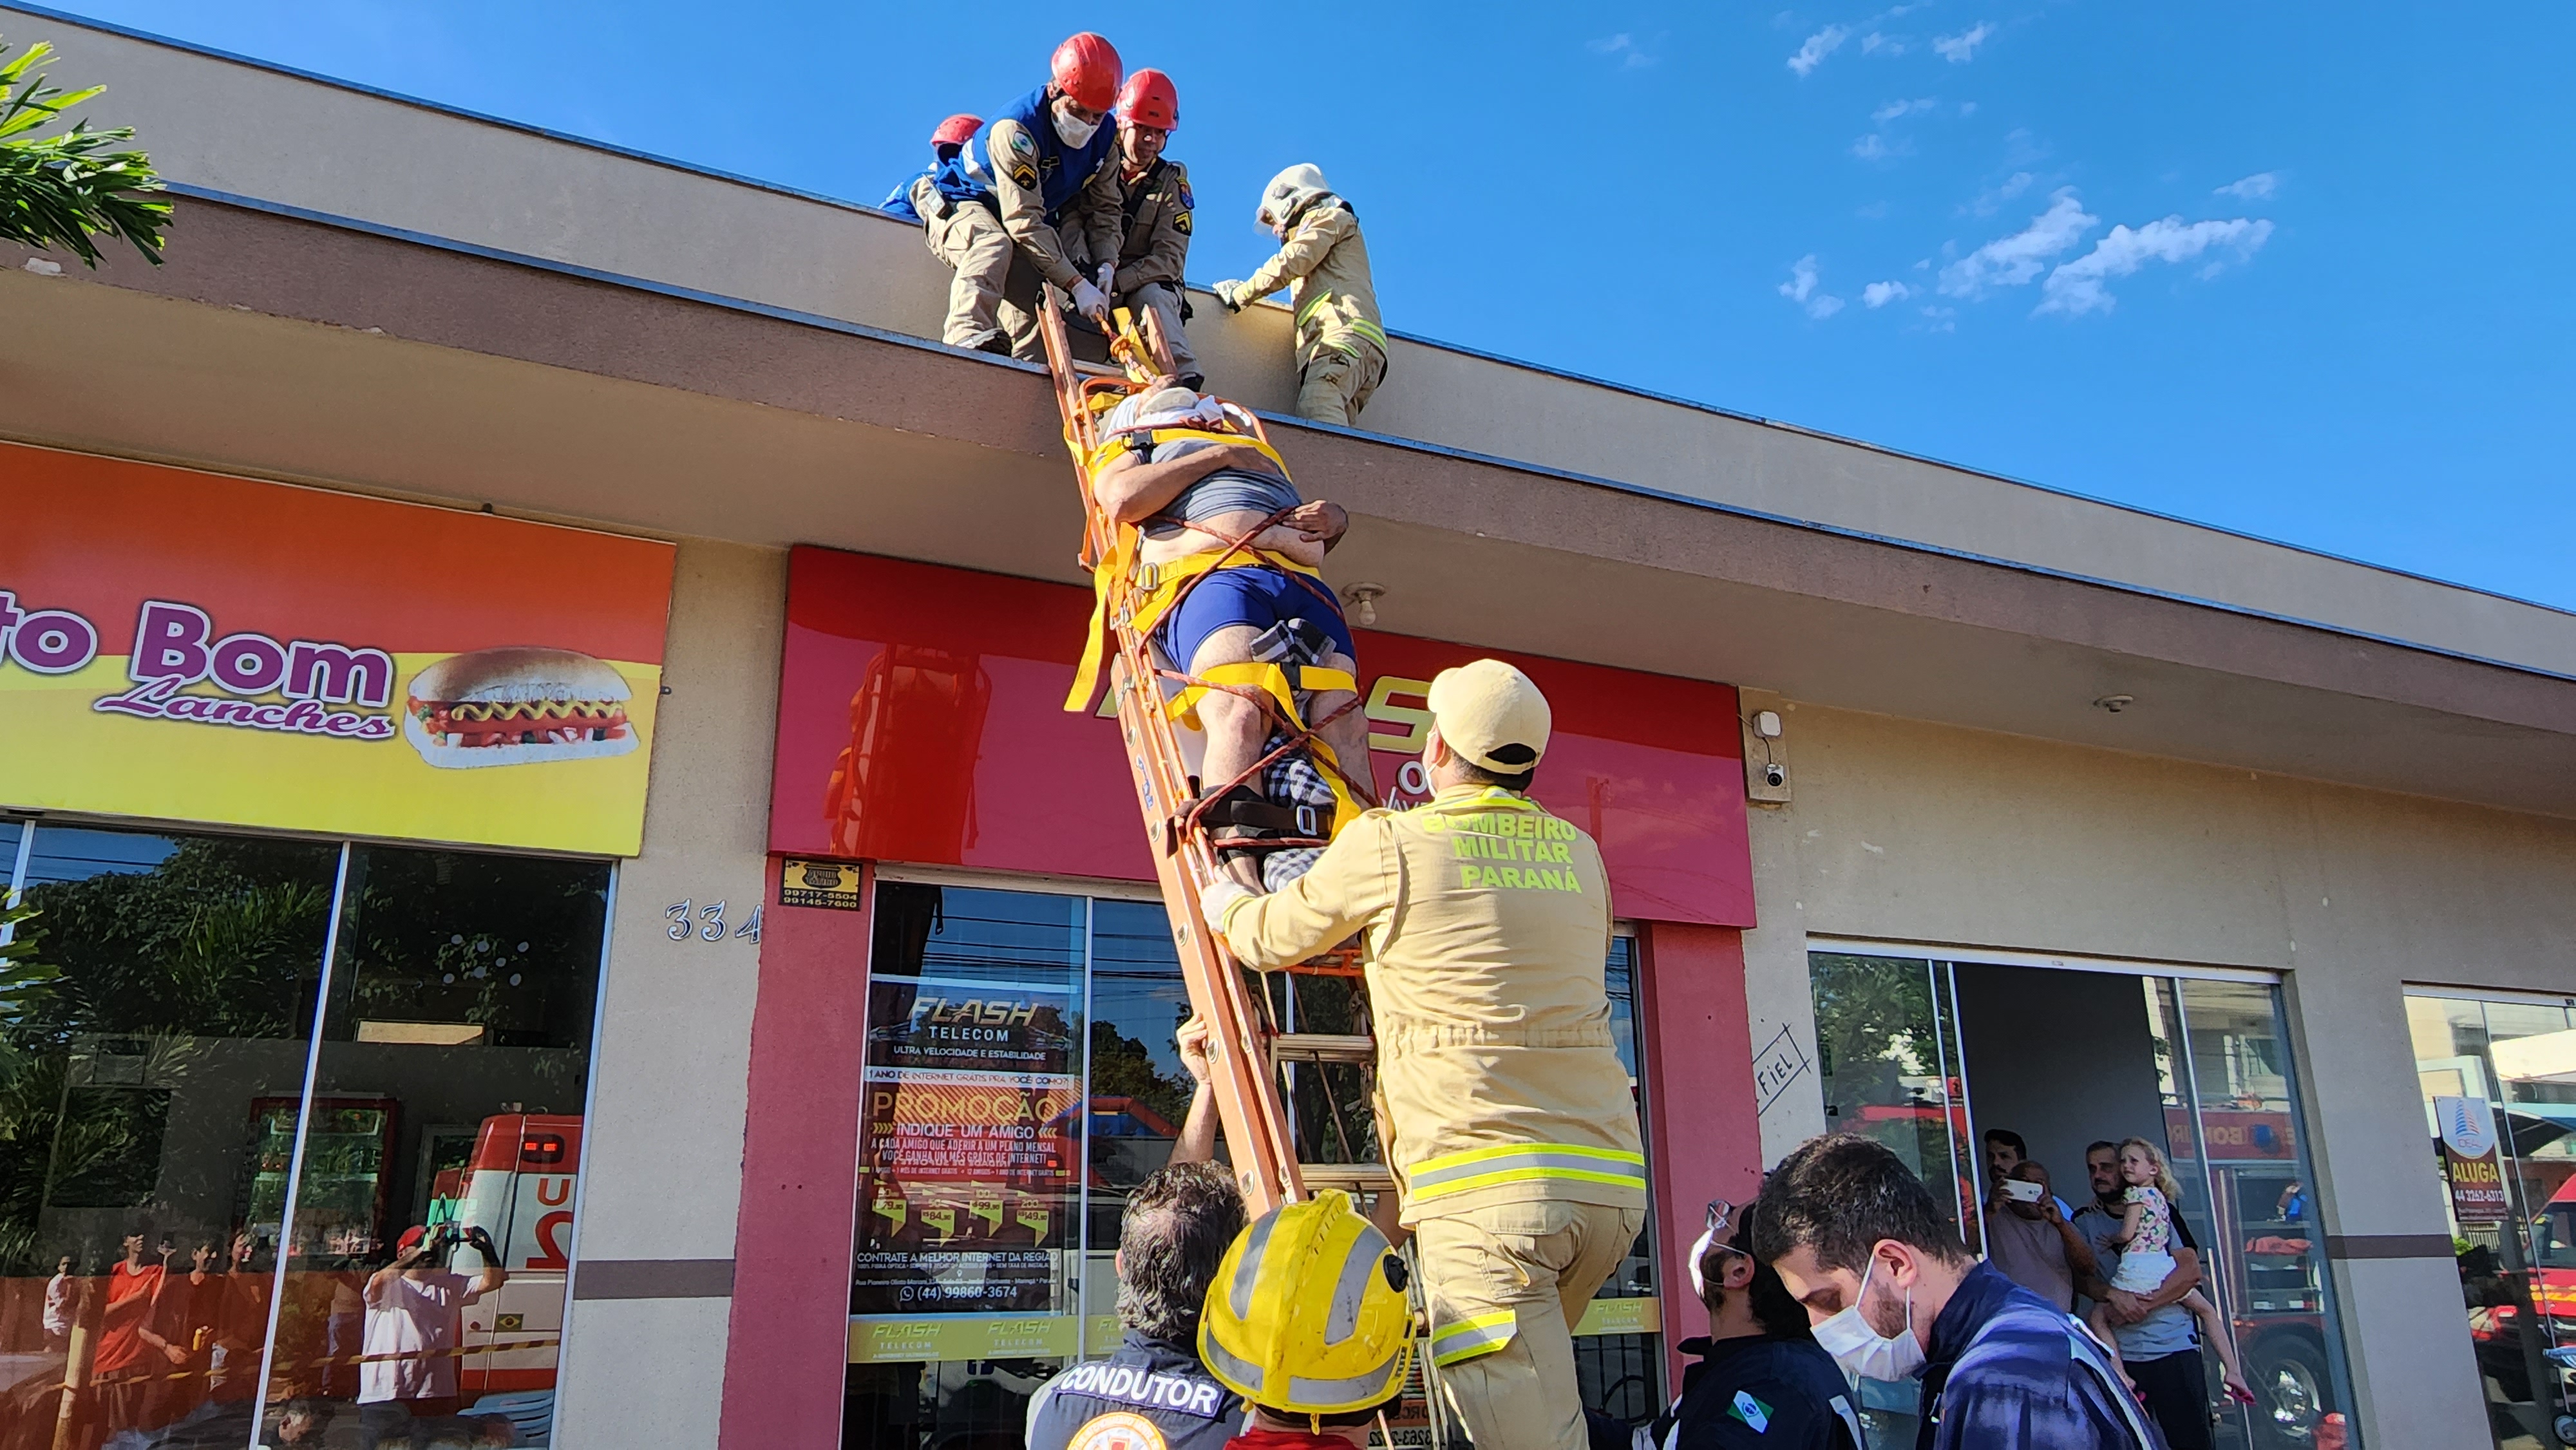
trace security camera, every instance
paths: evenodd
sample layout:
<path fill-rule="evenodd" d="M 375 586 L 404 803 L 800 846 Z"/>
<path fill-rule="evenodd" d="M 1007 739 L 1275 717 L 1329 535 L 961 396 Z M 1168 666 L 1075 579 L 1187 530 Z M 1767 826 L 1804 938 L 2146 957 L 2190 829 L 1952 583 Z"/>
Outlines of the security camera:
<path fill-rule="evenodd" d="M 1776 762 L 1764 765 L 1763 775 L 1767 785 L 1774 788 L 1784 786 L 1786 779 L 1786 768 Z"/>

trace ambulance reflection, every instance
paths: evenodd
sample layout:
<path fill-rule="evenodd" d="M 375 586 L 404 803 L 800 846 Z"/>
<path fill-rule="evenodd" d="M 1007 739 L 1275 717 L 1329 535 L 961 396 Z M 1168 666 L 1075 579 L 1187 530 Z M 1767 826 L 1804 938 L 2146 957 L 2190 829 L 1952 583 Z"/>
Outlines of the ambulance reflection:
<path fill-rule="evenodd" d="M 352 1239 L 317 1246 L 344 1255 L 339 1270 L 289 1271 L 272 1372 L 266 1444 L 458 1450 L 467 1447 L 550 1444 L 582 1125 L 579 1116 L 508 1114 L 484 1119 L 466 1164 L 440 1173 L 430 1189 L 426 1217 L 383 1245 Z"/>

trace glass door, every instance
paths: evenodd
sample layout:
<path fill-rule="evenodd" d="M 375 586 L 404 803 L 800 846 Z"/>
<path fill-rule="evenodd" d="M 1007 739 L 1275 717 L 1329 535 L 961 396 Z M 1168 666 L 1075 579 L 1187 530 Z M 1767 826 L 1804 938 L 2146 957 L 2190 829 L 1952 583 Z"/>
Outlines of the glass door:
<path fill-rule="evenodd" d="M 1829 1130 L 1861 1132 L 1888 1145 L 1954 1210 L 1950 1220 L 1972 1252 L 1981 1248 L 1976 1151 L 1977 1134 L 1969 1112 L 1955 978 L 1949 963 L 1920 959 L 1818 952 L 1811 955 L 1810 967 L 1816 1014 L 1819 1067 Z M 1863 1379 L 1858 1385 L 1865 1427 L 1872 1444 L 1911 1444 L 1919 1428 L 1917 1387 Z"/>
<path fill-rule="evenodd" d="M 1820 951 L 1810 957 L 1828 1125 L 1886 1141 L 1930 1184 L 1955 1183 L 1962 1242 L 1982 1255 L 1988 1215 L 2017 1214 L 1994 1227 L 1999 1266 L 2050 1299 L 2068 1294 L 2069 1267 L 2044 1262 L 2056 1239 L 2029 1226 L 2051 1211 L 2046 1204 L 2014 1206 L 1993 1180 L 2000 1164 L 2028 1163 L 2070 1215 L 2097 1198 L 2086 1160 L 2132 1136 L 2162 1147 L 2177 1182 L 2177 1218 L 2202 1267 L 2201 1304 L 2180 1307 L 2192 1322 L 2180 1331 L 2203 1346 L 2215 1443 L 2233 1450 L 2308 1450 L 2351 1400 L 2292 1065 L 2279 986 L 2269 982 Z M 1909 1389 L 1862 1384 L 1874 1440 L 1911 1434 L 1914 1403 Z M 2239 1353 L 2255 1405 L 2223 1403 L 2216 1338 L 2223 1333 Z"/>
<path fill-rule="evenodd" d="M 2530 1450 L 2576 1443 L 2576 1404 L 2569 1361 L 2576 1360 L 2576 1135 L 2576 1001 L 2461 997 L 2410 992 L 2407 1005 L 2426 1120 L 2427 1166 L 2444 1188 L 2471 1342 L 2488 1406 L 2488 1437 L 2499 1450 Z"/>

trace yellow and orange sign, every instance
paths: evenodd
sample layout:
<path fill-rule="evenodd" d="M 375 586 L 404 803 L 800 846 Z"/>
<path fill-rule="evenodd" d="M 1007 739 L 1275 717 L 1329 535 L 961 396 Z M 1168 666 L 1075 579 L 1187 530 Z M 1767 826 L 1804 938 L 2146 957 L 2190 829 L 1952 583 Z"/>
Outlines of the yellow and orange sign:
<path fill-rule="evenodd" d="M 151 465 L 0 444 L 0 806 L 626 856 L 639 849 L 674 555 L 668 544 Z"/>

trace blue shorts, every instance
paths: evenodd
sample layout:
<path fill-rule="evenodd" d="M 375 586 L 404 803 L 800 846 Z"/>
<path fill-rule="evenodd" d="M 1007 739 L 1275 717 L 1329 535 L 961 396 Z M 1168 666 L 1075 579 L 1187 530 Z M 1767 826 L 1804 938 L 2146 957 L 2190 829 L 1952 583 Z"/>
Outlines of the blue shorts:
<path fill-rule="evenodd" d="M 1201 578 L 1157 627 L 1156 638 L 1177 667 L 1186 671 L 1208 637 L 1222 628 L 1245 624 L 1264 631 L 1287 619 L 1306 619 L 1332 638 L 1334 648 L 1347 658 L 1357 658 L 1351 635 L 1337 605 L 1327 602 L 1327 585 L 1269 567 L 1238 567 L 1217 570 Z"/>

